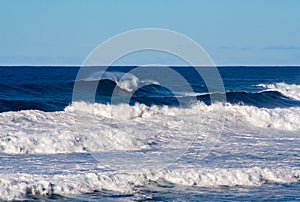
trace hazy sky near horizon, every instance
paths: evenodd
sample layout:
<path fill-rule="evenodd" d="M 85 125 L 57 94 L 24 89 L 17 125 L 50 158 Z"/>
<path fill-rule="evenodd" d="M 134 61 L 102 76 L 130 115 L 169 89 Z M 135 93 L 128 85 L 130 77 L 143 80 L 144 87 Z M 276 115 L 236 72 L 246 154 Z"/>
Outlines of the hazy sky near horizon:
<path fill-rule="evenodd" d="M 148 27 L 169 29 L 186 35 L 194 40 L 205 49 L 217 65 L 300 65 L 300 0 L 244 0 L 188 0 L 184 1 L 160 0 L 143 1 L 139 0 L 28 0 L 0 0 L 0 65 L 19 65 L 23 64 L 30 65 L 78 65 L 82 64 L 86 56 L 99 44 L 115 35 L 129 30 Z M 160 62 L 168 64 L 174 62 L 155 55 Z M 124 63 L 134 63 L 134 58 L 129 59 L 122 61 Z M 140 62 L 148 62 L 143 60 L 141 55 Z"/>

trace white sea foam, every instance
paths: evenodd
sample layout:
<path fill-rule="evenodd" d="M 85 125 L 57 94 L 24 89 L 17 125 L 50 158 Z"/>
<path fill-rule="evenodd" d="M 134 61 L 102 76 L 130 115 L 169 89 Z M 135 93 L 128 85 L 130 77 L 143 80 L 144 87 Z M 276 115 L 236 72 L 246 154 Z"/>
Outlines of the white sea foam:
<path fill-rule="evenodd" d="M 273 109 L 259 108 L 252 106 L 248 106 L 230 105 L 226 108 L 227 110 L 227 118 L 231 120 L 235 119 L 244 123 L 247 124 L 249 123 L 257 127 L 270 128 L 282 130 L 299 131 L 300 129 L 300 107 L 286 108 L 277 108 Z"/>
<path fill-rule="evenodd" d="M 300 170 L 288 168 L 279 168 L 275 169 L 254 167 L 252 168 L 226 169 L 204 169 L 198 170 L 190 169 L 186 169 L 151 171 L 141 171 L 137 173 L 99 173 L 93 172 L 82 174 L 55 175 L 49 176 L 34 174 L 22 174 L 22 173 L 7 175 L 0 174 L 0 200 L 7 200 L 28 199 L 28 197 L 39 197 L 48 196 L 52 194 L 57 194 L 67 196 L 77 195 L 87 193 L 94 193 L 94 191 L 111 190 L 123 194 L 133 194 L 138 191 L 140 186 L 147 186 L 154 182 L 158 184 L 163 183 L 171 183 L 176 185 L 193 186 L 210 188 L 222 186 L 258 186 L 267 183 L 295 183 L 300 181 Z"/>
<path fill-rule="evenodd" d="M 187 146 L 182 143 L 193 139 L 196 135 L 203 138 L 208 135 L 221 131 L 223 113 L 221 104 L 215 104 L 208 106 L 200 102 L 186 109 L 165 106 L 161 107 L 156 106 L 148 107 L 142 104 L 138 104 L 131 106 L 125 104 L 117 105 L 90 104 L 82 102 L 77 102 L 67 107 L 63 112 L 45 112 L 33 110 L 14 112 L 6 112 L 0 114 L 0 152 L 17 154 L 22 153 L 42 154 L 107 151 L 118 150 L 137 150 L 151 148 L 152 143 L 159 144 L 163 147 L 167 145 L 174 147 L 181 147 Z M 271 109 L 259 108 L 252 106 L 244 106 L 227 104 L 225 108 L 226 116 L 226 120 L 225 124 L 227 129 L 238 126 L 243 127 L 248 125 L 250 134 L 252 129 L 259 128 L 282 131 L 293 131 L 295 132 L 300 130 L 300 108 L 279 108 Z"/>
<path fill-rule="evenodd" d="M 300 85 L 291 84 L 281 83 L 278 83 L 274 84 L 261 84 L 255 85 L 258 87 L 267 88 L 267 91 L 272 90 L 273 92 L 273 90 L 277 91 L 281 93 L 287 97 L 291 98 L 295 100 L 300 100 Z"/>
<path fill-rule="evenodd" d="M 66 111 L 72 111 L 76 110 L 83 111 L 110 118 L 130 120 L 136 118 L 150 117 L 153 115 L 161 115 L 161 119 L 165 116 L 179 115 L 183 113 L 186 115 L 195 115 L 202 114 L 204 119 L 211 111 L 218 112 L 221 104 L 215 104 L 208 106 L 201 102 L 191 106 L 192 107 L 184 109 L 173 107 L 166 107 L 168 106 L 160 107 L 156 106 L 148 107 L 142 104 L 137 104 L 134 106 L 130 106 L 125 104 L 117 105 L 117 106 L 97 104 L 90 104 L 82 102 L 78 102 L 66 108 Z M 274 109 L 260 108 L 253 106 L 247 106 L 233 105 L 227 103 L 225 107 L 227 120 L 232 121 L 238 121 L 250 123 L 254 126 L 263 127 L 286 130 L 293 130 L 295 131 L 300 130 L 300 108 L 296 107 L 290 108 L 276 108 Z M 218 116 L 222 116 L 222 114 L 215 113 L 216 121 Z"/>
<path fill-rule="evenodd" d="M 251 106 L 245 106 L 225 104 L 225 131 L 230 131 L 218 146 L 211 154 L 216 156 L 229 154 L 233 160 L 223 160 L 209 164 L 197 160 L 199 153 L 188 153 L 190 159 L 187 165 L 184 160 L 173 167 L 165 169 L 140 170 L 136 172 L 123 171 L 122 172 L 100 171 L 108 165 L 99 163 L 100 169 L 88 169 L 81 173 L 81 168 L 67 170 L 65 174 L 56 174 L 52 172 L 45 174 L 30 172 L 22 173 L 22 169 L 17 173 L 0 173 L 0 200 L 13 200 L 46 197 L 52 194 L 57 194 L 71 197 L 82 194 L 108 190 L 123 194 L 138 194 L 141 187 L 151 189 L 155 186 L 167 184 L 198 187 L 213 188 L 223 186 L 257 186 L 273 183 L 300 183 L 300 170 L 291 163 L 284 164 L 285 161 L 292 162 L 299 157 L 298 150 L 300 122 L 300 108 L 282 108 L 268 109 Z M 184 142 L 194 136 L 196 130 L 200 142 L 208 135 L 213 134 L 221 130 L 220 126 L 223 104 L 217 103 L 209 106 L 199 102 L 185 109 L 163 106 L 148 107 L 142 104 L 131 106 L 125 104 L 115 105 L 92 104 L 81 102 L 75 102 L 64 111 L 58 112 L 45 112 L 34 110 L 0 113 L 0 153 L 21 154 L 25 153 L 38 154 L 49 154 L 83 152 L 124 151 L 151 149 L 153 145 L 164 148 L 179 148 L 186 146 Z M 255 157 L 267 158 L 269 154 L 282 153 L 283 148 L 285 152 L 285 159 L 275 156 L 281 160 L 264 162 Z M 240 163 L 241 153 L 246 156 Z M 225 163 L 230 164 L 229 168 L 221 165 Z M 247 168 L 241 168 L 240 164 L 246 164 Z M 125 166 L 131 163 L 131 161 L 125 161 Z M 174 141 L 169 147 L 170 140 Z M 289 148 L 288 152 L 285 148 Z"/>

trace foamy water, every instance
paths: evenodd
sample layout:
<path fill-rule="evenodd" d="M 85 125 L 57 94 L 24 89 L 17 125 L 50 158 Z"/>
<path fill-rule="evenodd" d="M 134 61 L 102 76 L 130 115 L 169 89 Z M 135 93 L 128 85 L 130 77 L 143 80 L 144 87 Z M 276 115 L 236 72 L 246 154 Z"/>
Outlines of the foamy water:
<path fill-rule="evenodd" d="M 1 139 L 1 152 L 19 154 L 19 153 L 44 154 L 82 152 L 92 152 L 112 150 L 132 150 L 147 149 L 151 148 L 151 144 L 160 144 L 163 146 L 173 140 L 172 146 L 176 148 L 182 146 L 180 142 L 186 139 L 192 142 L 194 138 L 200 138 L 216 132 L 214 131 L 208 131 L 209 127 L 222 131 L 225 124 L 229 128 L 246 125 L 256 127 L 288 131 L 300 131 L 300 108 L 286 108 L 264 109 L 251 106 L 229 105 L 215 104 L 210 106 L 200 103 L 194 105 L 193 107 L 185 109 L 172 107 L 157 107 L 159 106 L 148 107 L 142 104 L 131 106 L 123 104 L 114 106 L 99 104 L 74 103 L 66 108 L 64 112 L 50 112 L 34 111 L 6 112 L 0 114 L 1 125 L 0 129 Z M 159 134 L 162 129 L 163 133 Z"/>
<path fill-rule="evenodd" d="M 214 123 L 220 121 L 219 114 L 215 113 L 215 117 L 209 113 L 221 109 L 221 104 L 215 104 L 210 106 L 200 103 L 189 109 L 184 109 L 168 107 L 149 107 L 142 105 L 128 106 L 124 105 L 114 106 L 98 104 L 82 103 L 74 103 L 61 112 L 26 111 L 1 113 L 1 153 L 14 154 L 38 154 L 81 153 L 117 151 L 151 150 L 153 145 L 167 148 L 172 138 L 172 149 L 186 146 L 182 141 L 194 140 L 195 132 L 191 129 L 197 127 L 196 142 L 201 143 L 205 137 L 222 129 L 222 135 L 211 155 L 231 154 L 250 155 L 265 158 L 267 151 L 276 153 L 281 151 L 282 147 L 289 148 L 292 156 L 299 149 L 298 144 L 300 140 L 299 133 L 300 117 L 299 108 L 273 109 L 262 109 L 254 107 L 225 104 L 226 111 L 224 128 L 213 128 Z M 225 168 L 216 161 L 217 166 L 207 164 L 208 168 L 200 168 L 193 164 L 187 166 L 185 162 L 190 158 L 197 164 L 197 150 L 202 151 L 198 146 L 192 146 L 183 159 L 172 167 L 160 170 L 155 169 L 122 173 L 105 171 L 87 171 L 87 173 L 50 175 L 23 173 L 1 174 L 0 187 L 1 199 L 9 200 L 16 199 L 24 199 L 30 196 L 47 196 L 53 194 L 58 194 L 67 196 L 88 193 L 95 191 L 108 190 L 125 194 L 134 194 L 138 186 L 146 186 L 151 182 L 161 182 L 187 186 L 194 186 L 210 188 L 224 186 L 259 186 L 270 183 L 297 183 L 300 179 L 300 170 L 288 164 L 283 164 L 281 169 L 276 161 L 267 163 L 256 158 L 241 160 L 247 162 L 248 168 L 239 168 L 241 162 L 236 159 L 231 160 L 231 167 Z M 157 128 L 163 128 L 163 133 L 157 136 Z M 131 163 L 129 158 L 127 167 Z M 212 125 L 207 129 L 208 123 Z"/>
<path fill-rule="evenodd" d="M 233 200 L 256 200 L 264 196 L 267 201 L 273 199 L 272 195 L 289 196 L 293 199 L 299 198 L 300 178 L 299 160 L 300 126 L 299 88 L 298 84 L 277 83 L 259 84 L 264 82 L 254 82 L 256 77 L 251 80 L 243 80 L 243 85 L 236 87 L 236 78 L 232 79 L 226 92 L 227 102 L 208 104 L 207 99 L 213 93 L 205 92 L 204 85 L 193 79 L 197 92 L 174 91 L 174 98 L 187 99 L 186 106 L 165 105 L 163 101 L 172 96 L 156 89 L 145 89 L 138 95 L 141 101 L 151 101 L 128 104 L 112 104 L 80 102 L 66 103 L 64 95 L 72 89 L 73 81 L 62 81 L 56 86 L 57 78 L 52 86 L 29 83 L 32 95 L 41 96 L 40 100 L 32 100 L 23 84 L 14 86 L 0 84 L 3 94 L 0 100 L 3 111 L 0 115 L 0 200 L 26 200 L 30 199 L 45 200 L 52 199 L 72 201 L 77 200 L 154 200 L 201 200 L 226 199 L 225 195 L 231 195 Z M 149 84 L 160 85 L 155 81 L 141 80 L 132 74 L 118 73 L 105 73 L 104 79 L 111 80 L 124 91 L 120 96 L 138 89 L 140 85 Z M 99 75 L 95 74 L 85 78 L 84 82 L 99 81 Z M 63 103 L 61 110 L 53 110 L 57 103 Z M 246 71 L 253 71 L 243 69 L 240 75 L 244 77 Z M 189 97 L 198 97 L 193 102 L 189 102 Z M 26 106 L 25 110 L 18 110 L 18 106 Z M 44 75 L 37 72 L 37 79 Z M 10 94 L 15 94 L 14 99 L 10 98 Z M 24 99 L 19 102 L 18 97 Z"/>
<path fill-rule="evenodd" d="M 0 188 L 1 199 L 7 200 L 20 199 L 26 199 L 28 195 L 37 197 L 48 196 L 55 193 L 66 196 L 71 195 L 78 195 L 86 193 L 92 193 L 95 191 L 108 190 L 118 192 L 122 194 L 134 194 L 139 186 L 148 186 L 150 182 L 165 183 L 206 188 L 211 188 L 223 186 L 227 186 L 231 187 L 238 186 L 260 186 L 269 183 L 294 183 L 300 181 L 300 170 L 284 169 L 270 169 L 256 167 L 244 169 L 208 169 L 196 170 L 192 169 L 178 170 L 147 171 L 136 173 L 111 174 L 99 173 L 91 173 L 72 175 L 56 175 L 50 178 L 44 175 L 22 174 L 0 175 Z"/>

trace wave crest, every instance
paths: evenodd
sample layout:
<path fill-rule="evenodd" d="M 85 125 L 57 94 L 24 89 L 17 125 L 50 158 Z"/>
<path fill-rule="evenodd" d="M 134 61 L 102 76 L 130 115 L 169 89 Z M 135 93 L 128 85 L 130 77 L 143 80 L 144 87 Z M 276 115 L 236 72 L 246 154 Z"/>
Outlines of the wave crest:
<path fill-rule="evenodd" d="M 255 167 L 251 168 L 223 169 L 198 170 L 190 169 L 154 171 L 142 171 L 138 173 L 119 173 L 113 174 L 97 173 L 93 173 L 61 175 L 55 175 L 51 177 L 43 175 L 24 174 L 0 175 L 0 200 L 20 200 L 32 197 L 36 198 L 48 196 L 53 194 L 64 195 L 74 195 L 94 193 L 96 191 L 103 191 L 107 190 L 123 194 L 133 194 L 138 191 L 137 187 L 156 186 L 160 184 L 170 183 L 179 185 L 212 188 L 223 186 L 227 186 L 231 187 L 238 186 L 259 186 L 264 184 L 277 183 L 295 183 L 300 181 L 300 170 L 288 169 L 273 169 Z"/>
<path fill-rule="evenodd" d="M 120 88 L 129 92 L 131 92 L 137 90 L 141 84 L 145 85 L 150 84 L 158 84 L 158 82 L 149 80 L 141 81 L 139 78 L 132 74 L 128 73 L 118 72 L 98 71 L 87 77 L 80 80 L 80 81 L 89 82 L 99 81 L 104 80 L 108 80 L 112 81 Z"/>
<path fill-rule="evenodd" d="M 275 84 L 259 84 L 255 86 L 259 87 L 266 88 L 268 89 L 264 91 L 272 91 L 274 90 L 279 92 L 285 96 L 290 98 L 296 100 L 300 101 L 300 85 L 292 84 L 281 83 L 277 83 Z"/>

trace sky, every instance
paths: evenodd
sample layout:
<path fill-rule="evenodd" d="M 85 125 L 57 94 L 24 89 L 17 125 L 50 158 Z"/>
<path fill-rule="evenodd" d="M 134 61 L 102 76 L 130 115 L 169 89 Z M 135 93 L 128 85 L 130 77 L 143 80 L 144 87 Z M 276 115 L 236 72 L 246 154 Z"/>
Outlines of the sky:
<path fill-rule="evenodd" d="M 0 0 L 0 65 L 81 65 L 92 50 L 106 40 L 120 33 L 134 29 L 147 28 L 158 28 L 169 29 L 183 34 L 191 38 L 204 48 L 217 65 L 300 65 L 300 0 L 186 0 L 182 1 L 170 0 L 65 0 Z M 122 60 L 120 63 L 129 64 L 136 62 L 148 62 L 145 55 L 141 55 Z M 177 62 L 175 60 L 154 54 L 156 62 L 167 63 Z"/>

